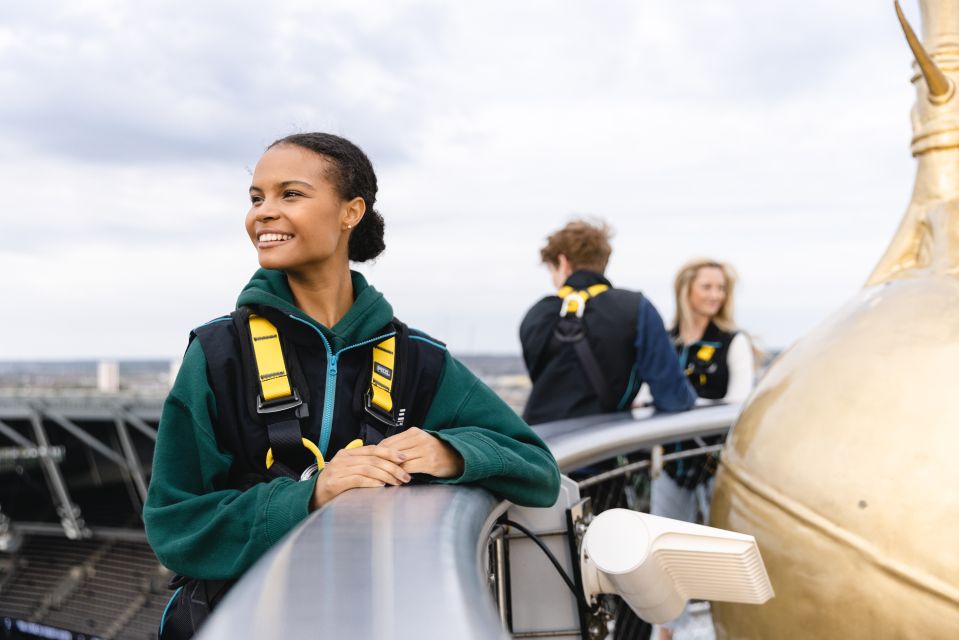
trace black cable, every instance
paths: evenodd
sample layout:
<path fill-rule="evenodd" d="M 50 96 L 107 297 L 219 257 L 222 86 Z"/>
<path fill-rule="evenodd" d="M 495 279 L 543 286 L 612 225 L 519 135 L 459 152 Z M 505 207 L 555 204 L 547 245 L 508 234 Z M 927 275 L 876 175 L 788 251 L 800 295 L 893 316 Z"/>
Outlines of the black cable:
<path fill-rule="evenodd" d="M 573 594 L 577 601 L 584 605 L 588 609 L 590 608 L 583 595 L 577 588 L 573 581 L 562 567 L 557 559 L 541 539 L 526 527 L 508 519 L 504 518 L 501 522 L 507 526 L 514 527 L 526 535 L 531 540 L 542 550 Z"/>

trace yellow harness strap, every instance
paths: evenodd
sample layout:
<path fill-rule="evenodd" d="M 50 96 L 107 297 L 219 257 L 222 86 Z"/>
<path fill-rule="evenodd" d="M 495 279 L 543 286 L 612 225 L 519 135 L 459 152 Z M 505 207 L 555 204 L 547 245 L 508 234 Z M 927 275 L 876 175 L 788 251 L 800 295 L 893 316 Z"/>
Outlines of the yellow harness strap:
<path fill-rule="evenodd" d="M 709 345 L 704 345 L 699 348 L 696 356 L 697 358 L 706 362 L 710 361 L 715 354 L 716 350 L 715 346 Z"/>
<path fill-rule="evenodd" d="M 315 455 L 317 471 L 322 470 L 325 466 L 325 460 L 317 445 L 305 437 L 302 440 L 302 445 Z M 267 451 L 265 463 L 266 468 L 268 469 L 274 464 L 274 458 L 272 448 Z M 346 449 L 351 449 L 363 446 L 363 441 L 359 439 L 354 439 L 343 448 Z"/>
<path fill-rule="evenodd" d="M 293 397 L 300 398 L 294 394 L 286 368 L 286 360 L 283 356 L 283 348 L 280 344 L 280 335 L 274 324 L 265 318 L 251 313 L 249 318 L 250 336 L 253 342 L 253 357 L 256 362 L 256 372 L 260 382 L 260 391 L 263 403 Z M 393 408 L 393 363 L 395 358 L 396 338 L 392 336 L 373 347 L 373 378 L 370 382 L 370 388 L 373 392 L 373 402 L 385 411 L 390 412 Z M 327 465 L 317 444 L 307 438 L 302 438 L 303 446 L 307 448 L 316 460 L 316 471 L 320 470 Z M 267 470 L 273 466 L 273 447 L 267 449 L 265 462 Z M 342 448 L 351 449 L 363 446 L 363 441 L 358 438 Z"/>
<path fill-rule="evenodd" d="M 266 318 L 251 314 L 248 321 L 261 392 L 262 401 L 266 403 L 292 397 L 296 397 L 291 386 L 277 328 Z M 374 401 L 388 412 L 393 408 L 391 395 L 395 344 L 395 338 L 391 337 L 375 346 L 373 350 L 373 378 L 371 384 L 374 394 Z M 325 467 L 325 460 L 317 444 L 304 437 L 300 442 L 315 456 L 317 472 Z M 265 465 L 268 470 L 274 463 L 273 450 L 269 447 L 265 459 Z M 363 440 L 355 439 L 343 448 L 350 449 L 363 446 Z"/>
<path fill-rule="evenodd" d="M 576 290 L 572 287 L 567 285 L 563 287 L 558 291 L 557 296 L 563 299 L 563 309 L 560 315 L 564 316 L 568 313 L 573 313 L 581 316 L 580 305 L 584 307 L 588 300 L 597 296 L 609 289 L 608 285 L 602 284 L 595 284 L 584 290 Z"/>
<path fill-rule="evenodd" d="M 372 351 L 372 368 L 370 388 L 371 392 L 370 402 L 387 414 L 391 414 L 393 407 L 392 390 L 394 374 L 396 341 L 395 336 L 391 336 L 375 345 Z"/>
<path fill-rule="evenodd" d="M 277 329 L 270 321 L 260 316 L 251 313 L 248 321 L 249 326 L 259 382 L 263 401 L 268 402 L 292 396 L 292 392 L 281 345 Z"/>

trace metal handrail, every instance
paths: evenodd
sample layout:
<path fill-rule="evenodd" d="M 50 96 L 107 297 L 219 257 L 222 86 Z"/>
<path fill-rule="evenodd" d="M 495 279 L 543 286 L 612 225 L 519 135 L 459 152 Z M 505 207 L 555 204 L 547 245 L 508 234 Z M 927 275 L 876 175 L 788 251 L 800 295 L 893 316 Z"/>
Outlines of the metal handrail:
<path fill-rule="evenodd" d="M 493 602 L 484 560 L 490 532 L 497 517 L 509 506 L 481 489 L 462 486 L 437 485 L 348 491 L 308 518 L 258 562 L 233 589 L 198 636 L 201 640 L 272 637 L 396 638 L 506 638 Z M 564 421 L 535 427 L 553 451 L 561 469 L 566 471 L 670 441 L 725 432 L 738 415 L 740 405 L 716 405 L 678 414 L 655 414 L 649 410 Z"/>
<path fill-rule="evenodd" d="M 357 489 L 345 493 L 314 514 L 259 561 L 233 589 L 197 637 L 207 640 L 219 638 L 447 638 L 482 639 L 507 637 L 499 620 L 480 561 L 493 523 L 506 506 L 484 490 L 471 487 L 437 486 L 415 486 L 398 489 Z"/>
<path fill-rule="evenodd" d="M 548 445 L 563 472 L 567 472 L 618 456 L 649 448 L 656 445 L 690 438 L 724 433 L 733 424 L 741 409 L 741 404 L 716 404 L 695 408 L 689 411 L 677 413 L 656 413 L 651 409 L 640 409 L 630 413 L 610 414 L 538 425 L 535 429 Z"/>

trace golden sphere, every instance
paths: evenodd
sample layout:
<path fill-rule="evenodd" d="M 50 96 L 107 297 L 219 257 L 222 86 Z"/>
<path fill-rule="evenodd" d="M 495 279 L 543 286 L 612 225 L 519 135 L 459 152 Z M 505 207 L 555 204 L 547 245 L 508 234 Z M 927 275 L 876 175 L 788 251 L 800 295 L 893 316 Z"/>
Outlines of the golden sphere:
<path fill-rule="evenodd" d="M 871 286 L 775 361 L 754 392 L 728 439 L 712 508 L 712 525 L 755 535 L 777 596 L 761 607 L 715 603 L 714 616 L 719 638 L 947 638 L 959 635 L 959 280 L 947 275 L 928 276 Z"/>

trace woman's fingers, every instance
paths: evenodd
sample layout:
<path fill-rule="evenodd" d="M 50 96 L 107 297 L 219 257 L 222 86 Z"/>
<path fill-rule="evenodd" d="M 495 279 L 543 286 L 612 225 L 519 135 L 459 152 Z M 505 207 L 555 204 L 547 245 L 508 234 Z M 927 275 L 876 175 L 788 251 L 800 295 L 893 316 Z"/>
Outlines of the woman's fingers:
<path fill-rule="evenodd" d="M 318 478 L 310 509 L 317 508 L 346 490 L 365 487 L 397 486 L 410 482 L 412 473 L 421 473 L 440 478 L 456 477 L 463 474 L 463 459 L 453 447 L 434 435 L 414 427 L 384 440 L 378 445 L 372 445 L 339 450 L 328 463 Z"/>
<path fill-rule="evenodd" d="M 407 459 L 407 454 L 394 447 L 389 447 L 381 443 L 378 445 L 368 445 L 351 449 L 342 449 L 334 456 L 334 460 L 340 457 L 352 457 L 373 456 L 387 460 L 399 465 Z"/>
<path fill-rule="evenodd" d="M 463 474 L 463 458 L 453 447 L 437 436 L 417 428 L 411 428 L 402 433 L 384 440 L 381 444 L 401 451 L 409 457 L 402 464 L 402 468 L 410 473 L 424 473 L 440 478 L 447 478 L 456 477 Z"/>
<path fill-rule="evenodd" d="M 342 491 L 354 488 L 375 488 L 382 487 L 389 483 L 364 474 L 356 474 L 339 478 L 342 485 Z"/>
<path fill-rule="evenodd" d="M 402 468 L 410 474 L 417 473 L 422 473 L 431 474 L 431 470 L 433 469 L 433 465 L 425 458 L 421 456 L 413 457 L 402 465 Z"/>
<path fill-rule="evenodd" d="M 398 451 L 405 452 L 409 449 L 413 448 L 424 443 L 426 438 L 433 438 L 429 434 L 417 427 L 411 427 L 402 432 L 384 439 L 379 446 L 388 447 Z"/>
<path fill-rule="evenodd" d="M 352 465 L 349 469 L 353 475 L 361 476 L 379 481 L 385 484 L 396 486 L 404 484 L 409 481 L 410 475 L 401 468 L 395 465 L 391 465 L 390 468 L 384 468 L 373 463 Z"/>
<path fill-rule="evenodd" d="M 339 452 L 333 459 L 324 471 L 345 475 L 357 474 L 362 475 L 380 480 L 388 484 L 397 485 L 406 483 L 411 479 L 409 473 L 399 465 L 408 457 L 383 446 L 368 446 Z"/>
<path fill-rule="evenodd" d="M 381 443 L 378 445 L 370 445 L 354 451 L 369 450 L 368 455 L 374 456 L 399 464 L 405 461 L 408 457 L 406 453 L 395 447 L 390 447 Z"/>

